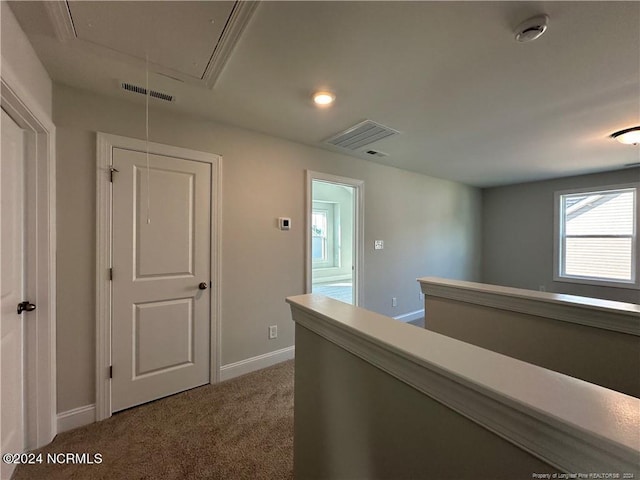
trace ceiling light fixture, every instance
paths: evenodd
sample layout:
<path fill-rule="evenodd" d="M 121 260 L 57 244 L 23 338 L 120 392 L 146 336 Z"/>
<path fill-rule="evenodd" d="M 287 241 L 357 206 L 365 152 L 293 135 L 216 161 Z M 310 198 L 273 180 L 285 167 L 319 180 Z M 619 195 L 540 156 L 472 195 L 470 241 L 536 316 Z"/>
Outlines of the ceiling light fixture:
<path fill-rule="evenodd" d="M 640 144 L 640 126 L 633 127 L 618 131 L 610 135 L 610 137 L 615 139 L 619 142 L 624 144 L 635 145 Z"/>
<path fill-rule="evenodd" d="M 335 94 L 327 91 L 320 91 L 313 94 L 313 100 L 316 105 L 321 106 L 327 106 L 332 104 L 335 100 Z"/>
<path fill-rule="evenodd" d="M 538 39 L 547 29 L 549 20 L 548 16 L 543 14 L 530 18 L 526 20 L 516 27 L 515 34 L 515 39 L 519 42 L 528 42 Z"/>

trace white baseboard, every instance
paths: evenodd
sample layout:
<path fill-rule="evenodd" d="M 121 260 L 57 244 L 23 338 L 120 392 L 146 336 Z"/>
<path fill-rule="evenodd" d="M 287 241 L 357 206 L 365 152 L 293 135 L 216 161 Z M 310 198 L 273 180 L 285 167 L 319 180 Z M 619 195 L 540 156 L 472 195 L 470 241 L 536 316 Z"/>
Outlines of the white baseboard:
<path fill-rule="evenodd" d="M 294 358 L 295 354 L 295 346 L 291 346 L 279 350 L 222 366 L 220 372 L 220 382 L 270 366 Z M 63 412 L 57 415 L 57 432 L 60 433 L 96 422 L 96 409 L 95 404 L 91 404 Z"/>
<path fill-rule="evenodd" d="M 425 316 L 425 313 L 423 309 L 393 317 L 396 321 L 397 320 L 407 323 L 405 322 L 410 322 L 421 318 Z"/>
<path fill-rule="evenodd" d="M 89 424 L 96 422 L 96 409 L 95 404 L 91 404 L 63 412 L 57 415 L 57 432 L 59 433 L 77 428 Z"/>
<path fill-rule="evenodd" d="M 220 381 L 226 380 L 270 366 L 294 358 L 295 354 L 295 346 L 291 346 L 282 349 L 229 364 L 222 366 L 220 370 Z"/>

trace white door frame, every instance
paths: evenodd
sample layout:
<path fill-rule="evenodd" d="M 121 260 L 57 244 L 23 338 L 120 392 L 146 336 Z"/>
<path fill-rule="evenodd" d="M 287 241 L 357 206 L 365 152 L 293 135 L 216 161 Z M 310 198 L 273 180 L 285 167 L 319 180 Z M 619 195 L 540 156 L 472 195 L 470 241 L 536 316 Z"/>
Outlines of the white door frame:
<path fill-rule="evenodd" d="M 97 244 L 96 291 L 96 421 L 102 420 L 111 416 L 111 382 L 109 374 L 111 363 L 111 285 L 109 277 L 109 270 L 111 266 L 112 238 L 111 228 L 112 224 L 111 198 L 112 190 L 110 180 L 113 148 L 122 148 L 145 153 L 147 146 L 147 141 L 97 132 L 97 210 L 96 239 Z M 211 202 L 211 280 L 210 339 L 210 384 L 217 383 L 219 379 L 220 353 L 220 324 L 221 314 L 220 289 L 221 208 L 222 194 L 221 190 L 222 156 L 158 143 L 148 142 L 149 153 L 209 163 L 212 169 Z"/>
<path fill-rule="evenodd" d="M 341 176 L 306 170 L 306 187 L 305 242 L 306 246 L 305 250 L 306 256 L 305 263 L 306 293 L 312 293 L 312 247 L 311 222 L 313 201 L 312 196 L 312 185 L 314 180 L 324 181 L 353 187 L 355 192 L 354 219 L 355 228 L 354 237 L 354 306 L 362 306 L 364 302 L 363 289 L 364 232 L 364 181 Z"/>
<path fill-rule="evenodd" d="M 25 273 L 27 278 L 25 298 L 36 304 L 37 309 L 24 317 L 26 358 L 25 369 L 25 437 L 27 449 L 34 449 L 49 443 L 57 433 L 56 408 L 56 238 L 55 127 L 48 114 L 43 111 L 35 99 L 23 87 L 9 65 L 3 63 L 0 82 L 1 106 L 25 132 L 25 175 L 28 180 L 25 186 Z"/>

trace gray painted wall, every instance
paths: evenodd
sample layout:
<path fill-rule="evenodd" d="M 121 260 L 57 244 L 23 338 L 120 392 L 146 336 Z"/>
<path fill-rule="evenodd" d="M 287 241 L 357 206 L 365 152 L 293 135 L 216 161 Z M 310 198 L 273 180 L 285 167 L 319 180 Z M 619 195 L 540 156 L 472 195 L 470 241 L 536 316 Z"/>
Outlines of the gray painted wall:
<path fill-rule="evenodd" d="M 481 281 L 487 283 L 536 290 L 543 284 L 547 291 L 593 297 L 632 303 L 640 303 L 639 290 L 610 287 L 600 287 L 573 283 L 553 281 L 554 213 L 554 192 L 575 188 L 599 187 L 640 181 L 640 168 L 631 168 L 616 171 L 485 189 L 482 192 L 482 270 Z"/>
<path fill-rule="evenodd" d="M 481 305 L 474 304 L 470 302 L 432 297 L 427 294 L 425 299 L 426 311 L 426 329 L 555 371 L 640 398 L 640 337 L 629 334 Z"/>
<path fill-rule="evenodd" d="M 493 479 L 531 479 L 533 473 L 557 473 L 554 468 L 399 380 L 298 324 L 296 330 L 295 400 L 294 409 L 294 478 L 299 479 Z"/>
<path fill-rule="evenodd" d="M 1 47 L 2 69 L 10 71 L 20 83 L 19 87 L 21 91 L 31 96 L 37 107 L 50 118 L 52 114 L 52 83 L 47 72 L 37 56 L 33 48 L 10 8 L 8 2 L 0 2 L 0 17 L 3 23 L 0 29 L 1 39 Z"/>
<path fill-rule="evenodd" d="M 172 112 L 169 108 L 150 108 L 150 140 L 223 155 L 222 268 L 222 365 L 227 364 L 293 345 L 294 329 L 284 297 L 304 293 L 304 238 L 305 173 L 306 169 L 365 180 L 365 209 L 364 307 L 391 316 L 422 309 L 416 277 L 435 276 L 479 280 L 480 192 L 475 188 L 412 173 Z M 100 96 L 66 86 L 54 85 L 53 114 L 57 128 L 58 274 L 58 412 L 94 403 L 95 383 L 95 217 L 96 131 L 144 139 L 144 105 Z M 284 232 L 277 228 L 277 216 L 292 217 L 292 231 Z M 268 341 L 268 325 L 278 325 L 279 338 Z M 385 250 L 373 251 L 373 239 L 385 239 Z M 398 297 L 398 308 L 391 308 L 391 296 Z"/>

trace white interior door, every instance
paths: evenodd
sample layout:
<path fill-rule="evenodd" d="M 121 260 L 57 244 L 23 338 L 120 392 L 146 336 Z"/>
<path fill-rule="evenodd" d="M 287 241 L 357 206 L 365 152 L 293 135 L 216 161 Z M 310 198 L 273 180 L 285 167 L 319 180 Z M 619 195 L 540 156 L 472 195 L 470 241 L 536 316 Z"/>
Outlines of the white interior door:
<path fill-rule="evenodd" d="M 210 330 L 211 178 L 211 164 L 150 153 L 148 170 L 145 153 L 115 147 L 113 154 L 114 177 L 112 195 L 113 234 L 112 327 L 112 412 L 208 383 L 210 364 Z"/>
<path fill-rule="evenodd" d="M 0 169 L 0 261 L 1 265 L 0 288 L 1 305 L 0 316 L 0 364 L 1 378 L 0 383 L 1 411 L 0 428 L 2 453 L 23 453 L 25 446 L 24 362 L 24 336 L 23 315 L 17 315 L 17 305 L 24 300 L 23 296 L 25 283 L 24 268 L 24 133 L 3 110 L 1 114 L 2 139 Z M 9 478 L 15 466 L 0 461 L 0 476 L 3 480 Z"/>

